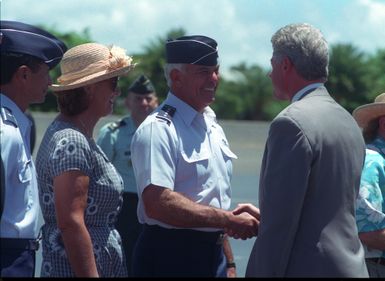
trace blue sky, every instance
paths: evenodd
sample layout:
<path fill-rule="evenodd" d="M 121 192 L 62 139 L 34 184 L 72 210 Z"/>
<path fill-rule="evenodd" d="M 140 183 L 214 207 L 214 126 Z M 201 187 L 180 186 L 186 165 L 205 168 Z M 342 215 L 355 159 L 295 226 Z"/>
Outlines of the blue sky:
<path fill-rule="evenodd" d="M 271 54 L 270 38 L 275 31 L 284 25 L 295 22 L 307 22 L 321 29 L 329 43 L 351 43 L 362 51 L 371 53 L 380 48 L 385 48 L 385 0 L 64 0 L 35 1 L 31 0 L 1 0 L 1 18 L 22 21 L 32 24 L 43 24 L 61 31 L 81 31 L 88 26 L 93 40 L 105 44 L 115 44 L 126 49 L 129 54 L 139 52 L 153 40 L 160 36 L 165 36 L 170 29 L 182 27 L 190 34 L 203 34 L 215 38 L 219 44 L 220 63 L 225 71 L 231 66 L 244 62 L 249 65 L 256 64 L 268 68 Z"/>

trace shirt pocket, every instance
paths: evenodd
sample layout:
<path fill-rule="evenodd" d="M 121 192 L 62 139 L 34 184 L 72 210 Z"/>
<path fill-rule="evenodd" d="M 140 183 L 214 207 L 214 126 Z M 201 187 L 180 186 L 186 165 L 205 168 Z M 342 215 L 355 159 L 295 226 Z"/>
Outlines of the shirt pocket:
<path fill-rule="evenodd" d="M 197 200 L 197 195 L 205 189 L 209 188 L 208 182 L 209 182 L 212 175 L 212 171 L 209 167 L 209 161 L 212 156 L 211 152 L 207 150 L 201 151 L 195 151 L 186 153 L 186 151 L 181 151 L 182 161 L 179 162 L 178 169 L 179 173 L 177 175 L 176 182 L 183 182 L 179 185 L 181 189 L 176 190 L 181 192 L 194 201 Z"/>
<path fill-rule="evenodd" d="M 22 183 L 26 183 L 32 180 L 32 159 L 22 158 L 18 161 L 18 168 L 17 166 L 18 171 L 19 181 Z"/>

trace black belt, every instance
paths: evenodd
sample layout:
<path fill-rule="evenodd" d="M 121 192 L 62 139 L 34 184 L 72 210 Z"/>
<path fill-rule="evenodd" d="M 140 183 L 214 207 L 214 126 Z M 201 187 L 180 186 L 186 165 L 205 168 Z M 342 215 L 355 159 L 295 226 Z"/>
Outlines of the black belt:
<path fill-rule="evenodd" d="M 128 199 L 126 200 L 130 199 L 134 199 L 138 200 L 138 195 L 136 193 L 130 192 L 123 192 L 123 198 L 124 200 Z"/>
<path fill-rule="evenodd" d="M 156 234 L 160 236 L 164 235 L 169 238 L 173 237 L 178 238 L 182 238 L 186 241 L 193 240 L 198 240 L 204 242 L 211 243 L 219 245 L 222 245 L 225 237 L 224 233 L 220 231 L 212 232 L 208 232 L 189 229 L 169 229 L 155 225 L 150 225 L 144 224 L 144 230 L 149 231 Z"/>
<path fill-rule="evenodd" d="M 32 239 L 12 238 L 0 238 L 1 249 L 13 249 L 32 250 L 37 251 L 39 248 L 40 240 L 38 239 Z"/>
<path fill-rule="evenodd" d="M 365 260 L 373 262 L 377 264 L 380 264 L 385 266 L 385 258 L 379 257 L 375 258 L 366 258 Z"/>

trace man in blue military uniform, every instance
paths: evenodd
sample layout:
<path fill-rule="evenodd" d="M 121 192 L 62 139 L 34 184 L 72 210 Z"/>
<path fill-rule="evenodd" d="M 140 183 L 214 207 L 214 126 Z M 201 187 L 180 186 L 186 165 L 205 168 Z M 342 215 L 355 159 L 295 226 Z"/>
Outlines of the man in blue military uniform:
<path fill-rule="evenodd" d="M 38 247 L 38 218 L 40 210 L 35 167 L 31 154 L 30 140 L 31 122 L 24 113 L 30 104 L 43 102 L 51 81 L 48 71 L 59 63 L 66 49 L 65 44 L 49 33 L 39 28 L 24 23 L 13 21 L 1 21 L 0 35 L 1 67 L 0 95 L 1 99 L 0 118 L 1 156 L 4 177 L 2 181 L 1 191 L 3 204 L 0 224 L 1 260 L 0 268 L 2 277 L 34 277 L 35 253 Z"/>
<path fill-rule="evenodd" d="M 224 230 L 228 230 L 237 237 L 245 239 L 256 235 L 258 220 L 246 212 L 236 216 L 229 209 L 231 201 L 232 160 L 237 157 L 231 150 L 221 126 L 217 123 L 214 111 L 208 106 L 215 100 L 215 94 L 219 81 L 219 72 L 217 44 L 214 39 L 199 35 L 182 37 L 166 42 L 166 58 L 165 75 L 170 91 L 166 99 L 139 127 L 133 137 L 131 146 L 133 167 L 137 183 L 139 200 L 138 209 L 138 220 L 145 225 L 134 249 L 133 276 L 162 277 L 226 277 L 226 260 L 223 249 Z"/>
<path fill-rule="evenodd" d="M 99 145 L 121 175 L 124 182 L 123 205 L 122 209 L 118 217 L 116 227 L 122 237 L 123 245 L 127 263 L 128 275 L 131 276 L 132 256 L 133 249 L 141 230 L 141 225 L 138 221 L 136 213 L 137 209 L 138 200 L 136 184 L 131 161 L 131 151 L 130 147 L 132 138 L 137 128 L 144 120 L 158 105 L 158 101 L 155 88 L 150 80 L 145 75 L 141 75 L 129 86 L 127 96 L 125 99 L 125 104 L 130 114 L 120 120 L 104 125 L 100 131 L 97 140 L 97 144 Z"/>

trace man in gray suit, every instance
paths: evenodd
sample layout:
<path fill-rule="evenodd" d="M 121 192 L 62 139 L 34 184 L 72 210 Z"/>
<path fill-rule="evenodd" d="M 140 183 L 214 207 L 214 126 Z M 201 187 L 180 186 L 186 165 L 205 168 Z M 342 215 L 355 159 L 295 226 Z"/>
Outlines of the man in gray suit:
<path fill-rule="evenodd" d="M 251 211 L 260 219 L 258 235 L 250 256 L 245 277 L 369 277 L 365 264 L 363 248 L 358 236 L 355 220 L 355 203 L 360 183 L 360 176 L 364 161 L 365 145 L 359 128 L 349 113 L 334 101 L 323 84 L 328 80 L 328 46 L 320 31 L 307 24 L 291 24 L 278 30 L 272 37 L 273 53 L 271 60 L 272 69 L 270 74 L 276 99 L 288 100 L 292 103 L 272 121 L 264 153 L 260 177 L 259 202 L 260 210 L 248 204 L 239 206 L 234 212 Z"/>

